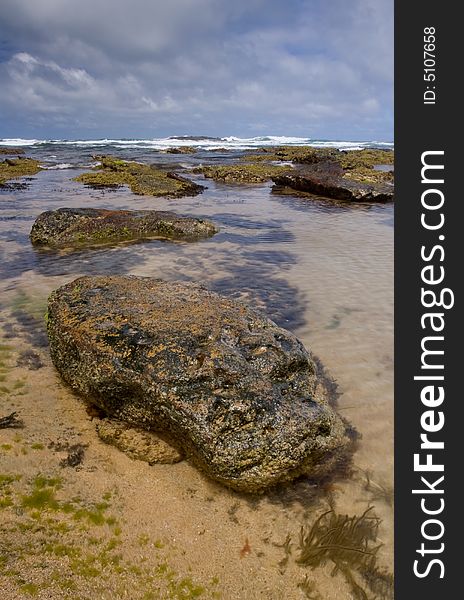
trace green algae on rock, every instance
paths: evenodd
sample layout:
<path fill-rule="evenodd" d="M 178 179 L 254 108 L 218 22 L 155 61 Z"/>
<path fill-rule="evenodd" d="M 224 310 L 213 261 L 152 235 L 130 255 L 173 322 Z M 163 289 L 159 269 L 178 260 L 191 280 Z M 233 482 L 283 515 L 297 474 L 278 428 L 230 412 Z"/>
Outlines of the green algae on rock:
<path fill-rule="evenodd" d="M 96 157 L 102 163 L 92 171 L 82 174 L 74 180 L 94 188 L 117 187 L 128 185 L 133 193 L 143 195 L 174 197 L 191 196 L 196 195 L 203 191 L 204 187 L 176 174 L 159 169 L 151 165 L 117 159 L 110 156 Z"/>
<path fill-rule="evenodd" d="M 210 178 L 216 181 L 227 183 L 231 183 L 250 184 L 266 182 L 275 176 L 288 172 L 288 169 L 281 166 L 271 165 L 243 164 L 236 164 L 232 165 L 208 166 L 194 168 L 194 172 L 203 174 L 206 178 Z"/>
<path fill-rule="evenodd" d="M 39 215 L 32 227 L 30 235 L 31 243 L 37 246 L 64 247 L 105 244 L 113 242 L 159 238 L 183 240 L 193 240 L 210 237 L 215 234 L 218 230 L 210 221 L 198 218 L 182 217 L 168 211 L 141 210 L 137 211 L 121 210 L 110 210 L 90 208 L 62 208 L 54 211 L 47 211 Z"/>
<path fill-rule="evenodd" d="M 385 164 L 394 165 L 394 152 L 391 150 L 369 149 L 364 149 L 362 150 L 356 150 L 340 152 L 339 161 L 344 169 L 350 169 L 362 167 L 368 167 L 372 168 L 376 165 L 381 164 Z"/>
<path fill-rule="evenodd" d="M 198 285 L 132 276 L 80 277 L 53 292 L 48 304 L 48 333 L 53 363 L 65 381 L 77 392 L 95 404 L 109 416 L 136 428 L 166 432 L 191 460 L 211 478 L 236 490 L 256 492 L 304 474 L 322 478 L 344 458 L 350 445 L 344 422 L 328 405 L 326 392 L 310 354 L 295 336 L 244 304 L 208 291 Z"/>
<path fill-rule="evenodd" d="M 333 159 L 340 153 L 337 149 L 329 148 L 317 148 L 309 146 L 280 146 L 276 147 L 262 147 L 244 157 L 245 160 L 260 161 L 289 161 L 297 163 L 312 164 Z"/>
<path fill-rule="evenodd" d="M 4 185 L 8 181 L 25 176 L 29 176 L 37 174 L 41 169 L 39 162 L 30 158 L 25 158 L 19 157 L 14 159 L 6 159 L 0 163 L 0 185 Z"/>
<path fill-rule="evenodd" d="M 190 146 L 182 146 L 180 147 L 172 147 L 162 151 L 163 152 L 169 154 L 193 154 L 197 152 L 197 148 Z"/>
<path fill-rule="evenodd" d="M 337 166 L 340 176 L 359 183 L 372 184 L 393 183 L 393 171 L 375 170 L 376 165 L 394 165 L 394 154 L 393 150 L 370 149 L 343 151 L 331 148 L 316 148 L 305 146 L 298 147 L 290 146 L 284 146 L 275 148 L 262 148 L 244 158 L 248 160 L 263 162 L 276 161 L 290 161 L 296 164 L 317 166 L 319 172 L 327 171 L 330 175 Z"/>
<path fill-rule="evenodd" d="M 338 160 L 344 171 L 344 178 L 352 180 L 359 183 L 374 184 L 393 183 L 394 177 L 393 170 L 385 171 L 374 169 L 378 165 L 394 165 L 394 152 L 389 150 L 365 149 L 356 151 L 343 152 Z"/>

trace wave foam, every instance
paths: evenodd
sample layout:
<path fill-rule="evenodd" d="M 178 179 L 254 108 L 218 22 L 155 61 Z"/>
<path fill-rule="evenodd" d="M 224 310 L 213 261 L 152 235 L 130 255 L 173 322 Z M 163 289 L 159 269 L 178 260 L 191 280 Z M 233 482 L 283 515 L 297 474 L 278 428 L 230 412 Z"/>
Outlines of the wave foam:
<path fill-rule="evenodd" d="M 112 147 L 122 149 L 142 149 L 160 151 L 175 147 L 192 146 L 202 150 L 218 150 L 224 148 L 231 150 L 246 150 L 266 146 L 277 146 L 286 145 L 337 148 L 343 150 L 356 150 L 369 147 L 394 148 L 393 142 L 375 141 L 318 140 L 309 138 L 285 136 L 260 136 L 248 138 L 242 138 L 234 136 L 229 136 L 218 138 L 203 136 L 180 136 L 164 138 L 144 139 L 107 139 L 109 138 L 90 140 L 56 140 L 52 139 L 46 140 L 15 138 L 0 139 L 0 145 L 7 146 L 27 146 L 58 145 L 73 146 L 81 148 L 91 148 Z"/>

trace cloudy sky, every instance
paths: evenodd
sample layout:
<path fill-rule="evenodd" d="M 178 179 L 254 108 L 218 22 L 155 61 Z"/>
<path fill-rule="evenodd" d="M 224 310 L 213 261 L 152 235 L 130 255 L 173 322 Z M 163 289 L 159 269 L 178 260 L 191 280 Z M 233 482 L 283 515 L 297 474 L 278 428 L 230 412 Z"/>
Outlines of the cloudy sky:
<path fill-rule="evenodd" d="M 287 135 L 332 139 L 392 141 L 393 133 L 393 0 L 0 0 L 0 137 L 69 138 L 122 137 L 147 138 L 178 134 L 255 136 L 260 135 Z"/>

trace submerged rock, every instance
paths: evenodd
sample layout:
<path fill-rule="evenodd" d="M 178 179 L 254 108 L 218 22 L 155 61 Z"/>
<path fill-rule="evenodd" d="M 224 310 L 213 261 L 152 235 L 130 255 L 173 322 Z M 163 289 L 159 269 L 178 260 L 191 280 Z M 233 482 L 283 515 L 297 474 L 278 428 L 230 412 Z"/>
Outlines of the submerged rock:
<path fill-rule="evenodd" d="M 150 165 L 120 160 L 110 156 L 97 156 L 96 159 L 100 161 L 100 165 L 90 172 L 85 173 L 75 178 L 75 180 L 91 187 L 98 188 L 113 188 L 128 185 L 133 193 L 143 195 L 174 197 L 191 196 L 196 195 L 203 191 L 204 187 L 176 174 L 168 172 Z"/>
<path fill-rule="evenodd" d="M 4 185 L 7 181 L 25 176 L 36 175 L 41 169 L 39 162 L 29 158 L 17 157 L 19 158 L 12 159 L 8 158 L 1 162 L 0 163 L 0 185 Z"/>
<path fill-rule="evenodd" d="M 66 382 L 111 417 L 138 429 L 166 432 L 197 466 L 213 479 L 235 489 L 255 492 L 303 474 L 322 477 L 339 462 L 349 444 L 344 423 L 328 405 L 327 394 L 310 354 L 295 336 L 243 304 L 208 291 L 197 285 L 131 276 L 80 277 L 53 292 L 49 299 L 47 323 L 52 361 Z"/>
<path fill-rule="evenodd" d="M 30 235 L 31 242 L 35 245 L 54 247 L 91 245 L 130 240 L 157 238 L 192 240 L 213 236 L 218 230 L 211 221 L 197 218 L 181 217 L 171 212 L 148 210 L 131 211 L 125 210 L 110 210 L 90 208 L 62 208 L 57 210 L 44 212 L 38 217 L 33 225 Z"/>

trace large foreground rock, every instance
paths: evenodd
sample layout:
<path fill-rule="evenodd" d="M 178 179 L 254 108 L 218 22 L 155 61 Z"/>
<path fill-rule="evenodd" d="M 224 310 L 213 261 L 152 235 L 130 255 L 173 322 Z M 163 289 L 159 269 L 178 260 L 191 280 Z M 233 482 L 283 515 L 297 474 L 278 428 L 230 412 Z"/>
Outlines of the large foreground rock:
<path fill-rule="evenodd" d="M 210 477 L 237 490 L 257 491 L 305 473 L 321 477 L 338 462 L 348 444 L 344 423 L 329 406 L 311 356 L 296 337 L 245 305 L 210 292 L 195 284 L 169 283 L 157 279 L 125 276 L 79 278 L 51 293 L 48 308 L 48 332 L 52 359 L 60 374 L 72 388 L 92 401 L 108 415 L 133 427 L 163 431 Z"/>
<path fill-rule="evenodd" d="M 42 246 L 57 247 L 91 245 L 128 240 L 159 238 L 190 240 L 209 237 L 218 231 L 211 221 L 195 218 L 181 217 L 172 212 L 148 210 L 131 211 L 127 210 L 110 210 L 90 208 L 62 208 L 54 211 L 46 211 L 38 217 L 33 225 L 30 235 L 31 242 L 35 245 Z"/>

